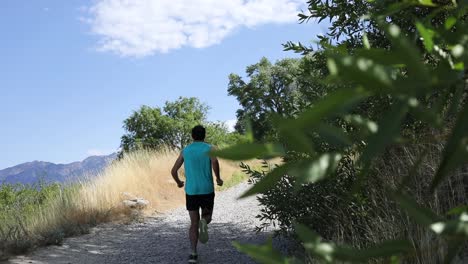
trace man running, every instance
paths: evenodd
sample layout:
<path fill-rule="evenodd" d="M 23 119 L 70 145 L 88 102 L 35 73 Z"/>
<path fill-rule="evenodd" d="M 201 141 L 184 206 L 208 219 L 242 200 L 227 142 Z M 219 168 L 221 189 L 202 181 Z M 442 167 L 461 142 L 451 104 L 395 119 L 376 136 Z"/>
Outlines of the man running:
<path fill-rule="evenodd" d="M 179 188 L 184 187 L 184 182 L 179 179 L 178 174 L 179 168 L 184 164 L 186 180 L 185 188 L 186 196 L 186 207 L 189 212 L 191 223 L 189 231 L 189 236 L 192 251 L 189 257 L 189 263 L 197 263 L 197 243 L 198 239 L 203 243 L 208 242 L 208 224 L 211 222 L 215 197 L 212 170 L 213 169 L 215 173 L 217 185 L 222 186 L 223 182 L 220 176 L 219 162 L 216 157 L 211 157 L 207 154 L 212 148 L 212 146 L 204 142 L 206 131 L 203 126 L 197 125 L 192 130 L 193 143 L 184 148 L 172 168 L 171 173 Z M 201 220 L 200 217 L 200 207 L 201 209 Z"/>

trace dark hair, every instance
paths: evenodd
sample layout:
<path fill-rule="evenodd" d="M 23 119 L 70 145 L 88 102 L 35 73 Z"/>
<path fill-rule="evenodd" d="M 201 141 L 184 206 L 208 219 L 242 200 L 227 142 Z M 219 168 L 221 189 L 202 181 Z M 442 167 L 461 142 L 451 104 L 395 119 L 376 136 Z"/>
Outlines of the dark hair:
<path fill-rule="evenodd" d="M 192 130 L 192 138 L 195 140 L 204 140 L 206 135 L 206 131 L 204 127 L 200 125 L 196 125 Z"/>

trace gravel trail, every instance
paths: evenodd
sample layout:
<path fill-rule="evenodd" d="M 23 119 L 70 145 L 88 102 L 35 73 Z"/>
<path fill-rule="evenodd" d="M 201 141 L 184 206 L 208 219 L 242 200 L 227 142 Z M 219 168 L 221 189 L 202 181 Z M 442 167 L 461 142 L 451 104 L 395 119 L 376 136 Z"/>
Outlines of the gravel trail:
<path fill-rule="evenodd" d="M 52 246 L 39 249 L 29 255 L 17 257 L 6 263 L 71 263 L 75 264 L 104 263 L 187 263 L 187 259 L 190 252 L 190 247 L 188 236 L 189 216 L 184 206 L 159 216 L 147 218 L 144 223 L 136 223 L 128 225 L 110 223 L 101 225 L 93 229 L 90 234 L 66 239 L 62 246 Z M 205 245 L 199 243 L 198 249 L 199 253 L 199 263 L 256 263 L 245 255 L 237 251 L 232 245 L 232 240 L 246 243 L 263 243 L 270 234 L 266 232 L 255 233 L 254 229 L 259 223 L 255 217 L 259 212 L 257 200 L 253 197 L 240 200 L 236 200 L 248 187 L 248 183 L 242 183 L 237 186 L 216 194 L 213 220 L 209 227 L 210 241 Z"/>

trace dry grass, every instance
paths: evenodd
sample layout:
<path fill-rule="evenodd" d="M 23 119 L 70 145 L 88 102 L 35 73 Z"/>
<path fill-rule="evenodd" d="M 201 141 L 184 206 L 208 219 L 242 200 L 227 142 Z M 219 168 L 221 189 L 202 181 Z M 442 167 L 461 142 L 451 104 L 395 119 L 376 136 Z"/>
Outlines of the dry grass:
<path fill-rule="evenodd" d="M 383 157 L 376 160 L 374 173 L 369 178 L 366 186 L 367 198 L 364 211 L 361 218 L 357 220 L 354 216 L 347 214 L 340 215 L 332 240 L 350 244 L 357 247 L 362 248 L 390 239 L 406 239 L 411 242 L 415 252 L 405 257 L 405 263 L 425 264 L 442 263 L 447 252 L 447 242 L 441 239 L 426 227 L 419 225 L 403 211 L 399 207 L 399 206 L 382 191 L 382 186 L 388 186 L 398 190 L 404 181 L 403 190 L 415 199 L 421 205 L 432 210 L 440 216 L 447 217 L 447 213 L 450 209 L 467 203 L 468 191 L 468 165 L 453 172 L 447 180 L 433 193 L 429 191 L 431 182 L 439 164 L 443 149 L 443 143 L 436 144 L 419 142 L 418 144 L 389 148 Z M 414 172 L 414 166 L 423 155 L 418 169 Z M 363 211 L 357 208 L 357 212 Z M 411 177 L 407 178 L 410 173 Z"/>
<path fill-rule="evenodd" d="M 184 204 L 185 199 L 184 189 L 178 189 L 171 176 L 170 171 L 177 157 L 178 153 L 167 151 L 155 152 L 141 151 L 126 155 L 122 160 L 114 162 L 98 175 L 86 181 L 61 189 L 50 199 L 36 206 L 25 214 L 20 205 L 10 212 L 1 214 L 2 220 L 0 224 L 0 261 L 2 257 L 2 252 L 21 253 L 37 245 L 60 244 L 64 237 L 84 233 L 92 226 L 101 222 L 116 220 L 128 220 L 134 211 L 130 210 L 123 205 L 123 200 L 129 199 L 128 195 L 145 199 L 149 201 L 149 206 L 142 212 L 146 215 L 167 210 Z M 245 178 L 240 175 L 240 169 L 236 163 L 221 160 L 220 164 L 222 177 L 226 184 L 231 186 Z M 180 176 L 184 178 L 182 169 Z"/>
<path fill-rule="evenodd" d="M 119 211 L 122 201 L 126 196 L 122 193 L 127 193 L 133 196 L 144 198 L 150 202 L 147 212 L 162 211 L 182 205 L 185 199 L 185 195 L 183 189 L 178 189 L 170 173 L 172 166 L 178 155 L 178 153 L 168 151 L 156 152 L 142 151 L 126 155 L 125 158 L 112 164 L 94 180 L 84 185 L 79 194 L 80 203 L 84 212 L 95 211 L 105 212 L 111 210 Z M 220 160 L 221 177 L 228 183 L 232 177 L 239 169 L 236 163 Z M 184 179 L 183 166 L 180 175 Z"/>

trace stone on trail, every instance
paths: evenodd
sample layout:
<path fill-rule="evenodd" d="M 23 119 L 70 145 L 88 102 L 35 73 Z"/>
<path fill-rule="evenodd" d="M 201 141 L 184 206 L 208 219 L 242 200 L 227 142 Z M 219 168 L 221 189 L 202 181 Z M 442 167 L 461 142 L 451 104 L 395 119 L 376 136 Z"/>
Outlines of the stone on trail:
<path fill-rule="evenodd" d="M 140 210 L 145 208 L 149 205 L 149 201 L 142 198 L 135 198 L 137 199 L 125 200 L 124 199 L 123 204 L 127 207 L 133 209 L 140 209 Z"/>

